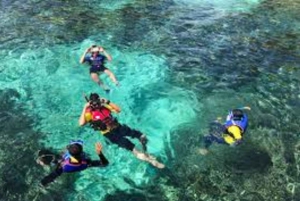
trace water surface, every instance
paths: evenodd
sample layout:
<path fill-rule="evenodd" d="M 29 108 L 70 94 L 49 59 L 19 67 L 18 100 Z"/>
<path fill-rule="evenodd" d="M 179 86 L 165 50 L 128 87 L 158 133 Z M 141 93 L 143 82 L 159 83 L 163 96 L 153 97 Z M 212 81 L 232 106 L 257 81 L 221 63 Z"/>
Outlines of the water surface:
<path fill-rule="evenodd" d="M 0 200 L 195 200 L 296 200 L 299 195 L 299 105 L 300 21 L 298 11 L 300 7 L 300 1 L 258 1 L 254 0 L 208 1 L 172 0 L 156 1 L 135 1 L 131 0 L 117 1 L 9 1 L 1 0 L 0 44 L 1 136 L 0 166 L 2 177 L 0 181 Z M 104 138 L 90 129 L 78 127 L 77 123 L 84 101 L 82 93 L 96 92 L 121 106 L 122 112 L 118 117 L 120 121 L 147 134 L 149 138 L 149 152 L 155 155 L 168 166 L 165 170 L 157 170 L 145 163 L 140 162 L 129 153 L 105 142 Z M 104 151 L 110 162 L 110 166 L 104 169 L 90 169 L 77 174 L 60 176 L 55 184 L 42 191 L 37 186 L 41 178 L 49 172 L 35 164 L 35 152 L 42 147 L 52 147 L 60 150 L 72 139 L 79 138 L 85 141 L 85 150 L 94 157 L 93 144 L 97 141 L 104 143 Z M 213 146 L 209 155 L 202 157 L 197 151 L 201 143 L 201 136 L 207 133 L 208 123 L 219 116 L 225 116 L 228 109 L 248 105 L 253 109 L 249 113 L 250 125 L 243 144 L 235 149 L 224 146 Z M 108 96 L 89 78 L 87 66 L 79 65 L 79 59 L 84 49 L 95 43 L 103 45 L 114 58 L 108 66 L 120 80 L 120 87 L 113 86 L 105 75 L 100 77 L 113 88 Z"/>

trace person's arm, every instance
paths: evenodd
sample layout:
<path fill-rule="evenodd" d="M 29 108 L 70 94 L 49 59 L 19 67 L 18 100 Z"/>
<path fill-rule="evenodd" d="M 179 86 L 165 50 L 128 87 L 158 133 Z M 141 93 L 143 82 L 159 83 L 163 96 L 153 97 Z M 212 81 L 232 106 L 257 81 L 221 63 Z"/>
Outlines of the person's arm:
<path fill-rule="evenodd" d="M 52 182 L 63 173 L 63 170 L 61 166 L 59 165 L 61 164 L 58 164 L 56 169 L 53 172 L 46 176 L 41 180 L 41 185 L 45 187 L 48 184 Z"/>
<path fill-rule="evenodd" d="M 102 52 L 105 57 L 106 57 L 108 61 L 112 61 L 112 59 L 111 55 L 106 52 L 103 47 L 99 47 L 99 52 Z"/>
<path fill-rule="evenodd" d="M 109 102 L 111 101 L 104 98 L 101 98 L 101 103 L 105 104 L 104 105 L 104 107 L 105 107 L 112 111 L 112 112 L 119 113 L 121 112 L 121 110 L 119 106 L 111 102 Z"/>
<path fill-rule="evenodd" d="M 86 54 L 89 52 L 90 48 L 87 48 L 83 54 L 80 59 L 80 63 L 83 64 L 85 61 Z"/>
<path fill-rule="evenodd" d="M 87 123 L 85 117 L 86 110 L 89 106 L 89 103 L 86 103 L 83 108 L 82 112 L 79 119 L 79 125 L 82 126 L 86 124 Z"/>
<path fill-rule="evenodd" d="M 102 152 L 102 145 L 100 143 L 96 143 L 95 146 L 95 148 L 100 160 L 91 160 L 88 162 L 90 167 L 104 167 L 108 165 L 109 163 L 109 162 L 106 158 Z"/>
<path fill-rule="evenodd" d="M 121 112 L 121 110 L 119 106 L 111 102 L 110 102 L 104 106 L 112 111 L 112 112 L 119 113 Z"/>

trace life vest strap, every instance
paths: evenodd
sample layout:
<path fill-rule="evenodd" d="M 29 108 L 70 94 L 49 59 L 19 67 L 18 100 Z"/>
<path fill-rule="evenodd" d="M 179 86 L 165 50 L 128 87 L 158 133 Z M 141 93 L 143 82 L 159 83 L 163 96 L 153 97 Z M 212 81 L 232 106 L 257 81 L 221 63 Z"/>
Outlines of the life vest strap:
<path fill-rule="evenodd" d="M 113 123 L 110 127 L 109 126 L 106 130 L 100 131 L 102 135 L 104 135 L 112 131 L 120 126 L 121 125 L 117 122 Z"/>

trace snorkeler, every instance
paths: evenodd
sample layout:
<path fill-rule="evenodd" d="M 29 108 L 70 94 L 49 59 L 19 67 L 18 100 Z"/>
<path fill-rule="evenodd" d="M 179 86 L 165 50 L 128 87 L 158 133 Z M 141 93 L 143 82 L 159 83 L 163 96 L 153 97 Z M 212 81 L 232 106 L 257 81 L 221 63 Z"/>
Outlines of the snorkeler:
<path fill-rule="evenodd" d="M 59 176 L 63 173 L 69 173 L 81 171 L 86 169 L 90 167 L 104 167 L 108 165 L 108 161 L 102 152 L 102 146 L 100 143 L 96 143 L 95 146 L 96 153 L 98 154 L 100 160 L 91 160 L 86 154 L 83 150 L 83 143 L 80 139 L 76 141 L 71 141 L 69 145 L 66 148 L 66 152 L 61 156 L 53 153 L 52 151 L 46 150 L 39 150 L 38 156 L 37 163 L 43 166 L 47 166 L 47 165 L 56 167 L 54 171 L 45 177 L 41 181 L 41 185 L 44 186 L 52 182 Z"/>
<path fill-rule="evenodd" d="M 105 51 L 103 47 L 95 45 L 92 45 L 89 49 L 88 47 L 82 56 L 81 55 L 80 63 L 82 64 L 86 62 L 88 62 L 90 66 L 90 75 L 93 81 L 95 82 L 107 92 L 111 91 L 110 90 L 109 87 L 102 82 L 99 77 L 99 73 L 103 72 L 107 74 L 114 83 L 118 86 L 119 84 L 115 76 L 109 69 L 104 66 L 104 63 L 106 60 L 111 61 L 112 57 Z M 91 53 L 88 55 L 86 54 Z"/>
<path fill-rule="evenodd" d="M 204 144 L 204 148 L 200 148 L 199 152 L 201 153 L 199 154 L 205 155 L 208 153 L 208 149 L 214 142 L 220 144 L 227 144 L 233 147 L 237 146 L 238 145 L 242 142 L 242 138 L 244 134 L 246 131 L 248 124 L 248 117 L 246 113 L 242 110 L 250 110 L 250 107 L 242 107 L 244 108 L 232 109 L 227 116 L 226 121 L 223 125 L 217 120 L 211 123 L 210 122 L 209 134 L 204 136 L 203 142 Z"/>
<path fill-rule="evenodd" d="M 164 164 L 159 162 L 152 156 L 146 153 L 146 146 L 147 140 L 146 136 L 139 131 L 133 129 L 124 124 L 120 124 L 116 118 L 112 116 L 112 112 L 116 113 L 120 113 L 120 107 L 106 99 L 100 98 L 98 94 L 92 93 L 89 98 L 90 99 L 86 98 L 88 102 L 84 105 L 83 110 L 79 119 L 79 125 L 82 126 L 89 123 L 91 127 L 95 130 L 99 131 L 111 142 L 126 150 L 130 151 L 139 159 L 147 162 L 158 168 L 165 168 Z M 141 143 L 145 152 L 138 151 L 135 146 L 127 137 L 134 138 L 138 139 Z"/>

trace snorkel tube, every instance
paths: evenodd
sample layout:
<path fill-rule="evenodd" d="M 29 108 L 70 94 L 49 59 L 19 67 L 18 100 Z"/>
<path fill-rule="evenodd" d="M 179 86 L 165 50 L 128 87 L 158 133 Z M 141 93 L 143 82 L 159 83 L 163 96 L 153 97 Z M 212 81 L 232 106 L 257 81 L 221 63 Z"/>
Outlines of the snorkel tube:
<path fill-rule="evenodd" d="M 100 101 L 103 105 L 105 107 L 111 111 L 117 113 L 117 112 L 113 107 L 108 104 L 110 103 L 105 103 L 105 99 L 101 99 L 99 96 Z M 86 102 L 90 102 L 90 101 L 86 94 L 84 93 L 83 92 L 84 99 L 85 97 Z"/>
<path fill-rule="evenodd" d="M 250 112 L 251 108 L 248 106 L 244 106 L 236 109 L 245 110 L 249 110 Z"/>
<path fill-rule="evenodd" d="M 85 97 L 86 102 L 89 102 L 89 100 L 85 93 L 83 93 L 84 99 Z"/>

